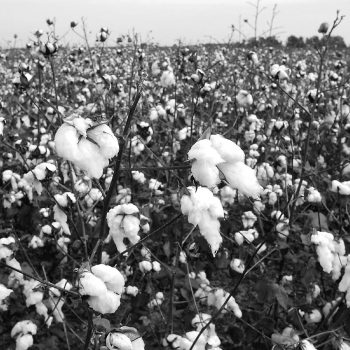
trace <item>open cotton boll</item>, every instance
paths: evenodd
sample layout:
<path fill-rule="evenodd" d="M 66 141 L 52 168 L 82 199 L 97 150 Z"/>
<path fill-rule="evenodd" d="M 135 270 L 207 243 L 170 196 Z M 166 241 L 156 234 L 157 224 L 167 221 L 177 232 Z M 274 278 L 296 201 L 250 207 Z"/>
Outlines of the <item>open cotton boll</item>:
<path fill-rule="evenodd" d="M 102 176 L 104 167 L 108 166 L 109 162 L 108 158 L 103 157 L 99 151 L 99 147 L 88 140 L 83 138 L 79 142 L 79 157 L 71 161 L 82 170 L 86 171 L 87 175 L 94 178 L 99 178 Z"/>
<path fill-rule="evenodd" d="M 30 334 L 25 334 L 18 337 L 17 336 L 16 343 L 16 350 L 26 350 L 34 344 L 33 336 Z"/>
<path fill-rule="evenodd" d="M 347 307 L 350 307 L 350 257 L 348 256 L 347 260 L 347 264 L 345 268 L 344 274 L 338 286 L 338 290 L 341 292 L 345 292 L 346 294 L 346 299 Z"/>
<path fill-rule="evenodd" d="M 82 295 L 97 296 L 105 294 L 107 292 L 107 288 L 104 282 L 93 274 L 87 271 L 85 271 L 81 273 L 79 280 L 79 293 Z"/>
<path fill-rule="evenodd" d="M 40 286 L 40 282 L 37 281 L 33 279 L 29 280 L 24 280 L 23 283 L 23 293 L 26 298 L 26 306 L 28 307 L 32 305 L 34 305 L 42 301 L 43 299 L 44 293 L 37 288 Z"/>
<path fill-rule="evenodd" d="M 199 187 L 196 189 L 192 186 L 187 188 L 191 196 L 185 195 L 182 197 L 180 202 L 181 206 L 181 210 L 183 214 L 188 216 L 188 222 L 194 225 L 198 225 L 200 232 L 207 241 L 211 248 L 212 254 L 215 255 L 222 242 L 222 238 L 220 234 L 220 223 L 217 218 L 224 217 L 224 212 L 219 198 L 215 197 L 209 189 L 204 187 Z"/>
<path fill-rule="evenodd" d="M 246 196 L 255 198 L 259 196 L 263 189 L 260 185 L 256 177 L 254 170 L 242 162 L 237 162 L 232 164 L 230 163 L 223 163 L 218 165 L 219 170 L 221 171 L 229 185 L 237 190 Z"/>
<path fill-rule="evenodd" d="M 11 331 L 11 337 L 14 338 L 22 334 L 30 334 L 35 335 L 37 332 L 37 326 L 30 320 L 23 320 L 18 322 L 17 322 Z"/>
<path fill-rule="evenodd" d="M 97 265 L 96 265 L 91 268 L 92 273 L 99 278 L 104 282 L 108 290 L 112 291 L 116 293 L 121 294 L 123 290 L 125 282 L 124 278 L 120 272 L 115 268 L 107 265 L 101 264 Z"/>
<path fill-rule="evenodd" d="M 213 256 L 215 256 L 221 245 L 223 240 L 222 236 L 220 234 L 220 222 L 215 218 L 210 217 L 209 215 L 204 214 L 203 213 L 202 218 L 198 224 L 199 229 L 203 237 L 205 238 L 209 245 L 211 249 Z"/>
<path fill-rule="evenodd" d="M 103 175 L 103 170 L 109 163 L 109 159 L 117 155 L 119 148 L 118 142 L 112 131 L 106 124 L 102 124 L 93 126 L 91 120 L 79 117 L 72 120 L 66 120 L 57 131 L 55 137 L 55 146 L 57 155 L 72 162 L 82 170 L 86 171 L 90 177 L 99 178 Z"/>
<path fill-rule="evenodd" d="M 245 156 L 245 155 L 243 151 L 237 144 L 232 141 L 227 139 L 221 135 L 217 134 L 218 135 L 211 135 L 210 138 L 211 143 L 214 148 L 224 160 L 226 162 L 231 162 L 229 163 L 238 162 L 236 161 L 244 162 Z"/>
<path fill-rule="evenodd" d="M 133 346 L 130 338 L 128 338 L 125 334 L 118 332 L 112 332 L 107 335 L 106 340 L 106 345 L 109 350 L 119 349 L 122 350 L 133 350 Z"/>
<path fill-rule="evenodd" d="M 306 350 L 317 350 L 314 345 L 307 340 L 305 339 L 306 340 L 302 340 L 299 344 L 301 349 Z"/>
<path fill-rule="evenodd" d="M 350 195 L 350 181 L 338 182 L 340 181 L 334 180 L 333 180 L 331 184 L 331 191 L 334 192 L 344 195 Z"/>
<path fill-rule="evenodd" d="M 94 310 L 101 313 L 102 314 L 113 313 L 119 308 L 120 304 L 120 295 L 117 294 L 109 290 L 108 290 L 104 293 L 102 293 L 96 296 L 91 296 L 91 297 L 87 299 L 87 301 L 90 307 Z"/>
<path fill-rule="evenodd" d="M 80 151 L 78 145 L 79 135 L 76 129 L 72 126 L 65 123 L 60 126 L 55 135 L 55 147 L 57 155 L 67 160 L 72 161 L 78 159 L 80 155 Z"/>
<path fill-rule="evenodd" d="M 202 185 L 209 187 L 213 187 L 220 183 L 219 172 L 216 165 L 225 161 L 216 150 L 212 146 L 211 141 L 207 139 L 203 139 L 198 141 L 193 145 L 188 153 L 188 158 L 192 161 L 192 165 L 191 170 L 193 177 Z"/>
<path fill-rule="evenodd" d="M 88 132 L 88 136 L 96 142 L 99 146 L 99 151 L 104 157 L 109 159 L 113 157 L 118 154 L 119 150 L 119 146 L 117 138 L 114 135 L 110 127 L 105 124 L 102 124 L 90 129 Z"/>
<path fill-rule="evenodd" d="M 138 216 L 139 212 L 138 208 L 134 205 L 130 203 L 126 204 L 118 205 L 108 211 L 107 216 L 107 223 L 110 229 L 109 237 L 113 238 L 115 244 L 119 252 L 123 252 L 126 248 L 124 241 L 123 242 L 124 238 L 128 238 L 131 244 L 135 244 L 141 239 L 138 235 L 140 228 L 140 220 Z"/>

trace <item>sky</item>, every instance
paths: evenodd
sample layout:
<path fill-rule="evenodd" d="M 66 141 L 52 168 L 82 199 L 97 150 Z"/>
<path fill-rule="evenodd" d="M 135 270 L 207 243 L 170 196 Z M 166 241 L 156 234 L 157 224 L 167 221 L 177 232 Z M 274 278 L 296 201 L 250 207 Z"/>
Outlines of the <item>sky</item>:
<path fill-rule="evenodd" d="M 180 40 L 186 44 L 193 44 L 207 42 L 228 42 L 231 31 L 231 25 L 241 29 L 244 35 L 251 37 L 254 33 L 248 24 L 244 24 L 244 19 L 253 24 L 255 11 L 254 7 L 246 0 L 0 0 L 0 46 L 5 47 L 13 44 L 13 35 L 17 34 L 16 46 L 23 46 L 33 37 L 33 33 L 38 29 L 48 30 L 46 18 L 55 18 L 57 35 L 64 36 L 63 43 L 78 43 L 80 38 L 69 30 L 69 25 L 72 20 L 79 22 L 77 30 L 81 32 L 81 18 L 84 17 L 91 43 L 93 42 L 99 29 L 107 26 L 111 32 L 110 44 L 114 43 L 116 38 L 122 34 L 135 32 L 140 33 L 142 41 L 152 40 L 163 45 L 171 45 Z M 299 36 L 307 36 L 317 35 L 317 30 L 321 22 L 333 22 L 337 9 L 346 16 L 334 34 L 343 36 L 346 43 L 350 46 L 350 0 L 260 0 L 262 11 L 258 19 L 258 34 L 262 33 L 268 29 L 268 21 L 270 21 L 274 4 L 277 4 L 277 14 L 274 21 L 276 29 L 274 33 L 282 40 L 292 34 Z M 239 40 L 239 33 L 234 33 L 233 40 Z M 250 0 L 253 4 L 258 0 Z"/>

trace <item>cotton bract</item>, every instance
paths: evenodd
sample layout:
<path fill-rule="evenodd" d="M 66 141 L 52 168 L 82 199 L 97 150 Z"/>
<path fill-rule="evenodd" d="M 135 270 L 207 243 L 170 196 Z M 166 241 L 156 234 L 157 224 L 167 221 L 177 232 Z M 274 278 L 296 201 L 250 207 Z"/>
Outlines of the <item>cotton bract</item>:
<path fill-rule="evenodd" d="M 207 241 L 211 249 L 213 256 L 215 256 L 222 242 L 222 238 L 220 234 L 220 223 L 218 219 L 224 217 L 224 213 L 222 205 L 219 198 L 215 197 L 211 191 L 204 187 L 197 187 L 197 191 L 195 187 L 188 187 L 189 195 L 184 195 L 181 199 L 181 210 L 184 215 L 188 215 L 188 222 L 196 226 L 197 224 L 201 233 Z"/>
<path fill-rule="evenodd" d="M 243 150 L 236 144 L 220 135 L 211 135 L 209 139 L 198 140 L 192 147 L 188 153 L 188 157 L 192 162 L 191 172 L 193 176 L 201 185 L 212 188 L 219 184 L 222 176 L 232 188 L 236 188 L 243 194 L 254 197 L 258 196 L 262 189 L 255 175 L 255 171 L 244 163 L 245 156 Z"/>
<path fill-rule="evenodd" d="M 86 172 L 90 177 L 99 178 L 102 176 L 104 167 L 108 166 L 109 160 L 117 154 L 119 150 L 119 144 L 111 129 L 106 124 L 94 125 L 92 121 L 87 118 L 77 117 L 73 119 L 66 119 L 65 121 L 57 131 L 55 137 L 55 144 L 57 155 L 72 162 L 78 167 Z"/>

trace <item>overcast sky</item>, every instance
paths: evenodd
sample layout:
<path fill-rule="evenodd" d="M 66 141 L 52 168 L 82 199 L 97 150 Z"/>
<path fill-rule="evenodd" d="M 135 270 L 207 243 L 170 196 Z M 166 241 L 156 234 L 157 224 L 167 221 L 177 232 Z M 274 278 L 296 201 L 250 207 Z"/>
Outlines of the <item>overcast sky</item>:
<path fill-rule="evenodd" d="M 250 23 L 254 23 L 254 8 L 245 0 L 0 0 L 0 45 L 4 47 L 14 34 L 18 35 L 17 44 L 22 46 L 32 37 L 32 33 L 37 29 L 47 30 L 46 18 L 55 18 L 57 33 L 62 36 L 69 28 L 70 21 L 75 20 L 81 23 L 81 17 L 85 18 L 92 41 L 101 26 L 107 26 L 112 33 L 111 37 L 112 43 L 116 37 L 134 30 L 142 35 L 143 41 L 151 35 L 157 43 L 166 44 L 173 44 L 175 40 L 180 39 L 188 44 L 200 42 L 216 41 L 224 42 L 228 40 L 231 25 L 239 26 L 239 20 L 248 19 Z M 276 32 L 281 40 L 292 34 L 306 36 L 316 35 L 320 23 L 325 21 L 332 22 L 338 8 L 346 17 L 335 33 L 344 37 L 346 43 L 350 45 L 350 0 L 261 0 L 261 6 L 266 8 L 259 17 L 258 28 L 258 34 L 268 29 L 267 21 L 270 20 L 273 6 L 276 2 L 278 13 L 275 20 Z M 247 24 L 242 23 L 242 30 L 248 37 L 254 34 Z M 65 42 L 76 42 L 80 40 L 70 32 L 65 38 Z M 233 37 L 238 41 L 238 33 Z"/>

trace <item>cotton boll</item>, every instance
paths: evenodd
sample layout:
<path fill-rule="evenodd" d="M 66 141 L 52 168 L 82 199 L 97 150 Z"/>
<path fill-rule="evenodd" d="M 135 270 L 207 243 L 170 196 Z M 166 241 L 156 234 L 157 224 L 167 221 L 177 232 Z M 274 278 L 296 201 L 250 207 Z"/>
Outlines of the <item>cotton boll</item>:
<path fill-rule="evenodd" d="M 242 217 L 242 221 L 244 228 L 249 228 L 253 227 L 257 219 L 257 217 L 250 211 L 246 211 L 248 212 L 243 213 Z"/>
<path fill-rule="evenodd" d="M 219 171 L 217 167 L 211 163 L 206 162 L 202 161 L 194 161 L 191 168 L 191 172 L 193 176 L 200 184 L 208 187 L 211 188 L 215 187 L 216 185 L 220 183 Z"/>
<path fill-rule="evenodd" d="M 112 332 L 107 335 L 106 340 L 106 345 L 108 349 L 112 350 L 116 349 L 125 350 L 133 350 L 133 348 L 131 340 L 125 335 L 121 333 L 117 332 Z"/>
<path fill-rule="evenodd" d="M 120 295 L 118 295 L 111 291 L 108 290 L 104 293 L 100 293 L 99 295 L 95 296 L 91 296 L 87 301 L 89 305 L 93 310 L 98 312 L 102 314 L 114 313 L 119 307 L 120 305 Z"/>
<path fill-rule="evenodd" d="M 233 259 L 230 263 L 230 265 L 231 269 L 241 274 L 244 272 L 245 268 L 245 266 L 242 260 L 240 259 Z"/>
<path fill-rule="evenodd" d="M 112 291 L 118 294 L 121 294 L 123 290 L 124 286 L 125 283 L 124 278 L 120 272 L 115 268 L 107 265 L 101 264 L 92 267 L 91 270 L 94 275 L 102 280 L 105 284 L 108 290 Z"/>
<path fill-rule="evenodd" d="M 322 316 L 321 312 L 317 309 L 313 309 L 311 313 L 306 313 L 305 316 L 304 316 L 308 324 L 314 323 L 318 323 L 322 320 Z"/>
<path fill-rule="evenodd" d="M 129 203 L 127 204 L 118 205 L 108 211 L 107 216 L 107 222 L 110 229 L 110 235 L 113 239 L 116 246 L 119 252 L 123 252 L 126 248 L 123 240 L 126 236 L 132 244 L 136 244 L 140 238 L 138 235 L 140 228 L 140 219 L 138 218 L 139 210 L 135 205 Z"/>
<path fill-rule="evenodd" d="M 175 77 L 175 76 L 171 68 L 167 68 L 169 69 L 164 71 L 163 72 L 160 78 L 160 85 L 165 88 L 171 87 L 175 85 L 176 84 Z"/>
<path fill-rule="evenodd" d="M 79 158 L 72 160 L 80 169 L 86 171 L 87 175 L 91 177 L 99 179 L 102 176 L 104 167 L 108 166 L 109 162 L 107 158 L 105 158 L 101 155 L 99 151 L 99 147 L 86 139 L 82 138 L 79 142 Z"/>
<path fill-rule="evenodd" d="M 56 131 L 55 137 L 55 147 L 57 155 L 67 160 L 73 161 L 80 157 L 80 151 L 78 147 L 78 143 L 79 139 L 77 130 L 72 126 L 65 123 Z"/>
<path fill-rule="evenodd" d="M 117 138 L 114 135 L 110 127 L 105 124 L 101 124 L 96 127 L 92 128 L 88 131 L 88 136 L 96 142 L 100 146 L 99 151 L 104 157 L 109 159 L 117 155 L 119 151 L 119 146 Z"/>
<path fill-rule="evenodd" d="M 85 271 L 81 273 L 79 280 L 79 291 L 80 295 L 99 296 L 103 295 L 107 292 L 107 288 L 104 282 L 93 274 L 87 271 Z"/>
<path fill-rule="evenodd" d="M 210 245 L 214 257 L 222 242 L 222 238 L 220 234 L 220 223 L 217 219 L 224 216 L 224 212 L 220 200 L 216 197 L 213 196 L 212 192 L 208 189 L 203 187 L 199 187 L 196 189 L 193 187 L 188 187 L 188 190 L 191 196 L 185 195 L 181 198 L 181 210 L 183 214 L 188 215 L 188 221 L 194 225 L 198 225 L 201 233 Z"/>
<path fill-rule="evenodd" d="M 159 262 L 157 261 L 153 261 L 152 263 L 152 267 L 155 272 L 160 272 L 161 268 L 161 266 Z"/>
<path fill-rule="evenodd" d="M 143 273 L 146 273 L 151 271 L 153 267 L 151 262 L 146 260 L 142 261 L 139 264 L 140 271 Z"/>
<path fill-rule="evenodd" d="M 223 240 L 222 236 L 220 234 L 220 222 L 216 219 L 204 214 L 201 220 L 198 224 L 201 233 L 208 243 L 211 249 L 213 256 L 215 256 L 221 245 Z"/>
<path fill-rule="evenodd" d="M 236 191 L 234 190 L 229 186 L 224 186 L 220 191 L 220 195 L 221 201 L 223 206 L 230 205 L 231 205 L 234 203 L 236 195 Z"/>
<path fill-rule="evenodd" d="M 350 181 L 338 182 L 340 181 L 334 180 L 333 179 L 331 186 L 331 191 L 334 192 L 338 193 L 338 192 L 343 195 L 350 195 Z"/>
<path fill-rule="evenodd" d="M 18 337 L 17 336 L 16 343 L 16 350 L 26 350 L 34 344 L 33 337 L 31 334 L 25 334 Z"/>
<path fill-rule="evenodd" d="M 12 328 L 11 333 L 11 337 L 14 338 L 22 334 L 30 334 L 35 335 L 37 332 L 37 326 L 30 320 L 24 320 L 16 323 L 14 327 Z"/>
<path fill-rule="evenodd" d="M 251 94 L 244 90 L 240 90 L 238 94 L 236 96 L 236 100 L 239 106 L 241 107 L 245 107 L 245 108 L 253 104 L 253 98 Z"/>
<path fill-rule="evenodd" d="M 255 175 L 255 171 L 246 165 L 242 162 L 237 162 L 233 164 L 227 163 L 223 163 L 218 165 L 219 170 L 222 172 L 226 180 L 231 187 L 235 188 L 244 195 L 256 198 L 262 192 L 262 188 L 259 183 Z"/>
<path fill-rule="evenodd" d="M 212 146 L 219 154 L 224 160 L 226 162 L 232 163 L 237 161 L 244 162 L 245 156 L 245 155 L 242 149 L 235 143 L 225 138 L 221 135 L 211 135 L 210 139 Z"/>
<path fill-rule="evenodd" d="M 30 280 L 24 280 L 23 283 L 23 293 L 26 298 L 26 306 L 28 307 L 32 305 L 34 305 L 42 301 L 43 299 L 44 294 L 40 289 L 38 290 L 39 285 L 40 287 L 40 282 L 37 281 L 32 279 Z"/>
<path fill-rule="evenodd" d="M 136 286 L 127 286 L 125 290 L 125 293 L 129 295 L 131 295 L 135 297 L 138 294 L 139 290 Z"/>
<path fill-rule="evenodd" d="M 224 161 L 224 160 L 212 145 L 210 140 L 206 139 L 198 141 L 193 145 L 188 153 L 189 160 L 192 160 L 192 166 L 191 171 L 193 176 L 199 183 L 208 187 L 213 187 L 220 182 L 219 173 L 218 168 L 217 170 L 216 165 Z"/>
<path fill-rule="evenodd" d="M 315 345 L 311 344 L 308 340 L 302 340 L 300 343 L 300 347 L 304 350 L 318 350 L 313 346 Z"/>

